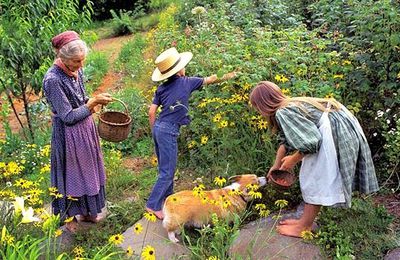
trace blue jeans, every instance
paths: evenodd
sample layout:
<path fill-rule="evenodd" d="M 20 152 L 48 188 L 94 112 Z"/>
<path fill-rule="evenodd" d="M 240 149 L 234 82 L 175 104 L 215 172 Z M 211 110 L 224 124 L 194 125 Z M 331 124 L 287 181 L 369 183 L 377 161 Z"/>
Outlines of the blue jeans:
<path fill-rule="evenodd" d="M 147 202 L 146 206 L 154 211 L 158 211 L 162 209 L 163 203 L 167 196 L 171 195 L 173 192 L 173 184 L 175 171 L 177 162 L 178 148 L 177 139 L 179 135 L 179 126 L 180 125 L 168 122 L 161 122 L 157 120 L 153 127 L 152 132 L 156 155 L 158 160 L 158 178 L 154 186 Z"/>

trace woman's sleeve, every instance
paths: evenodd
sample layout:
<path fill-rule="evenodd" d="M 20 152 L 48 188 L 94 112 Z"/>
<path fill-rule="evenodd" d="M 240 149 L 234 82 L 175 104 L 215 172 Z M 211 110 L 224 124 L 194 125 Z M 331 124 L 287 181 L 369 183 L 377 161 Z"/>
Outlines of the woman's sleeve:
<path fill-rule="evenodd" d="M 46 97 L 48 101 L 52 107 L 54 112 L 64 123 L 68 125 L 72 125 L 78 122 L 92 114 L 89 109 L 85 104 L 77 108 L 73 108 L 65 94 L 61 85 L 62 84 L 58 78 L 50 77 L 52 78 L 45 79 L 43 85 L 44 92 Z"/>
<path fill-rule="evenodd" d="M 282 134 L 280 135 L 281 143 L 285 145 L 288 150 L 297 150 L 302 153 L 307 154 L 316 153 L 319 149 L 321 141 L 321 135 L 318 128 L 316 124 L 307 118 L 303 114 L 304 112 L 300 111 L 299 108 L 289 107 L 284 108 L 280 109 L 276 112 L 276 119 L 281 130 Z"/>

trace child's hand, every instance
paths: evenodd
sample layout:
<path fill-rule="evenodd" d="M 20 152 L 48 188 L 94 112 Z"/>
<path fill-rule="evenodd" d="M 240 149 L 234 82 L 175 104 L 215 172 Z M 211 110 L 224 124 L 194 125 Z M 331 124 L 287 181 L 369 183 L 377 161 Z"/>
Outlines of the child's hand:
<path fill-rule="evenodd" d="M 282 163 L 279 169 L 280 170 L 288 171 L 292 171 L 295 166 L 296 165 L 298 161 L 295 155 L 290 155 L 282 158 L 281 163 Z"/>
<path fill-rule="evenodd" d="M 237 76 L 237 72 L 235 71 L 225 74 L 222 78 L 224 79 L 222 80 L 228 80 L 233 78 Z"/>

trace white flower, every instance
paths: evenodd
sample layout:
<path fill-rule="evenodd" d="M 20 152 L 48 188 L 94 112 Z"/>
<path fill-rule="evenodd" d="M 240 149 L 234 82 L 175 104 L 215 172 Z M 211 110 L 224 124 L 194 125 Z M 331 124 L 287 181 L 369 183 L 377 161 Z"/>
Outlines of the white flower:
<path fill-rule="evenodd" d="M 27 211 L 23 210 L 22 213 L 23 217 L 21 221 L 21 223 L 28 223 L 36 221 L 39 221 L 40 219 L 36 217 L 33 216 L 34 212 L 33 208 L 31 207 L 29 207 Z"/>
<path fill-rule="evenodd" d="M 12 185 L 12 183 L 10 182 L 6 182 L 6 186 L 9 187 L 13 186 Z"/>
<path fill-rule="evenodd" d="M 384 113 L 383 111 L 379 110 L 377 112 L 377 116 L 380 117 L 382 117 Z"/>
<path fill-rule="evenodd" d="M 377 135 L 377 133 L 373 133 L 373 136 L 376 137 Z"/>
<path fill-rule="evenodd" d="M 194 7 L 191 11 L 192 14 L 198 15 L 206 12 L 206 9 L 205 8 L 201 6 L 196 6 L 198 7 Z"/>
<path fill-rule="evenodd" d="M 24 199 L 21 197 L 16 197 L 14 203 L 13 202 L 14 206 L 14 210 L 16 214 L 17 214 L 24 211 Z"/>

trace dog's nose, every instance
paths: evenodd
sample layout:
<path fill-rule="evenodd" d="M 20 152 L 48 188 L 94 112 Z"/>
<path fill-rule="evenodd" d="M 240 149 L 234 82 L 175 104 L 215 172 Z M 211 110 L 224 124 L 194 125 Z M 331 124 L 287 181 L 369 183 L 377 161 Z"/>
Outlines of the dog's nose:
<path fill-rule="evenodd" d="M 267 184 L 267 182 L 266 177 L 258 177 L 260 187 L 261 186 L 263 186 Z"/>

